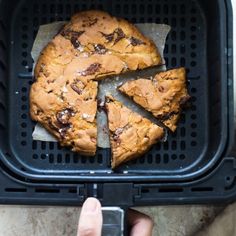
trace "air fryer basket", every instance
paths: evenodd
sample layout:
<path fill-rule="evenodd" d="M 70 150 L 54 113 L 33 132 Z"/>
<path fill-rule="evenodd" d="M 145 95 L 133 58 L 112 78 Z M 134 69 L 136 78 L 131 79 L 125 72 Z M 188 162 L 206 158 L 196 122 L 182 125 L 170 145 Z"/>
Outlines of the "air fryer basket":
<path fill-rule="evenodd" d="M 12 1 L 0 0 L 0 140 L 2 177 L 7 184 L 2 192 L 14 192 L 27 195 L 28 189 L 32 188 L 34 193 L 44 193 L 48 200 L 56 193 L 72 194 L 81 200 L 88 195 L 98 195 L 102 192 L 117 188 L 118 193 L 125 190 L 130 197 L 124 203 L 121 196 L 121 204 L 133 204 L 136 195 L 140 205 L 158 203 L 162 195 L 156 195 L 160 187 L 166 192 L 183 195 L 186 202 L 190 201 L 191 197 L 203 188 L 203 194 L 191 199 L 200 203 L 201 196 L 206 197 L 205 193 L 214 192 L 213 184 L 208 187 L 195 187 L 194 183 L 201 184 L 204 178 L 208 178 L 216 184 L 215 179 L 225 166 L 219 166 L 229 160 L 224 158 L 229 150 L 233 133 L 232 124 L 232 101 L 232 58 L 229 52 L 232 48 L 231 21 L 231 9 L 229 1 L 177 0 L 117 0 L 113 1 L 105 0 L 43 0 L 39 1 L 33 0 Z M 92 158 L 81 156 L 52 142 L 32 141 L 32 131 L 35 125 L 31 120 L 29 114 L 29 90 L 33 80 L 32 69 L 33 63 L 30 53 L 34 40 L 40 25 L 56 21 L 69 20 L 73 13 L 87 9 L 102 9 L 116 16 L 123 17 L 134 23 L 152 22 L 169 24 L 172 28 L 167 40 L 165 48 L 165 60 L 168 68 L 183 66 L 187 68 L 188 86 L 192 105 L 182 116 L 178 129 L 174 134 L 170 134 L 167 141 L 156 145 L 144 156 L 121 167 L 116 172 L 111 172 L 110 163 L 111 154 L 109 149 L 98 149 L 96 157 Z M 196 188 L 188 198 L 184 189 L 189 185 L 189 189 Z M 112 202 L 104 195 L 103 199 L 106 205 Z M 56 203 L 63 202 L 63 195 L 58 196 Z M 8 179 L 13 179 L 13 187 L 9 187 Z M 176 197 L 172 196 L 167 202 L 174 202 Z M 142 200 L 142 196 L 150 197 L 150 201 Z M 21 184 L 15 188 L 16 181 Z"/>

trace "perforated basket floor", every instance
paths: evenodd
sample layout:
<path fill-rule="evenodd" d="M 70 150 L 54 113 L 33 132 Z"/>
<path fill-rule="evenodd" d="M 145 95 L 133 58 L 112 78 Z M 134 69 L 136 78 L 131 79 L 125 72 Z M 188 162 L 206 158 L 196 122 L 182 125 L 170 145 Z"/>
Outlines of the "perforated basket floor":
<path fill-rule="evenodd" d="M 175 181 L 181 181 L 196 178 L 201 175 L 219 161 L 227 145 L 228 130 L 227 125 L 227 79 L 223 78 L 227 74 L 221 63 L 224 58 L 220 47 L 224 42 L 224 38 L 220 41 L 211 41 L 215 46 L 209 45 L 209 41 L 213 39 L 215 34 L 219 34 L 221 28 L 209 29 L 208 25 L 213 24 L 206 13 L 209 6 L 202 1 L 144 0 L 118 0 L 114 1 L 84 0 L 77 1 L 49 0 L 29 1 L 12 1 L 14 10 L 7 2 L 2 3 L 9 8 L 9 16 L 3 16 L 1 20 L 1 29 L 4 33 L 0 45 L 5 57 L 0 62 L 0 69 L 4 75 L 1 79 L 0 91 L 2 89 L 0 112 L 2 118 L 0 136 L 3 161 L 16 174 L 35 181 L 73 181 L 95 180 L 152 181 L 156 180 Z M 34 40 L 40 25 L 55 21 L 68 20 L 73 13 L 88 9 L 102 9 L 116 16 L 123 17 L 134 23 L 152 22 L 169 24 L 172 28 L 167 40 L 165 50 L 166 63 L 168 68 L 183 66 L 187 68 L 188 87 L 192 100 L 191 108 L 183 113 L 178 129 L 174 134 L 169 134 L 168 140 L 164 143 L 155 145 L 148 153 L 139 159 L 121 167 L 115 172 L 111 172 L 110 163 L 110 150 L 98 149 L 96 157 L 92 158 L 84 157 L 60 147 L 57 143 L 33 141 L 32 134 L 35 124 L 29 117 L 29 90 L 33 81 L 32 70 L 32 59 L 30 53 Z M 217 71 L 209 67 L 211 65 L 218 66 Z M 215 61 L 218 56 L 223 59 Z"/>

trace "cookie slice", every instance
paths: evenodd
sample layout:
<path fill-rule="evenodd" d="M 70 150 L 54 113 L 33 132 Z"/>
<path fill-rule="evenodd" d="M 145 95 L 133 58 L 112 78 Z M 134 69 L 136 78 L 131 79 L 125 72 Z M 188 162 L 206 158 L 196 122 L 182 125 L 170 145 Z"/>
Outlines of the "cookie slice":
<path fill-rule="evenodd" d="M 147 119 L 132 111 L 126 107 L 121 103 L 110 96 L 107 96 L 105 104 L 108 116 L 108 122 L 110 134 L 110 139 L 112 151 L 112 168 L 115 168 L 120 165 L 126 162 L 134 159 L 140 156 L 146 152 L 153 144 L 159 141 L 163 138 L 164 134 L 164 129 L 154 124 Z"/>
<path fill-rule="evenodd" d="M 178 68 L 159 73 L 155 77 L 151 79 L 142 79 L 142 78 L 126 82 L 126 83 L 119 87 L 119 91 L 127 95 L 132 98 L 135 102 L 144 108 L 149 111 L 156 117 L 162 121 L 170 130 L 174 132 L 176 130 L 182 106 L 188 101 L 190 97 L 187 90 L 186 83 L 186 73 L 184 68 Z"/>
<path fill-rule="evenodd" d="M 116 18 L 111 16 L 107 13 L 99 11 L 85 11 L 74 15 L 71 19 L 48 44 L 41 53 L 35 67 L 35 81 L 31 88 L 30 95 L 30 113 L 33 120 L 39 122 L 50 132 L 54 135 L 63 146 L 71 146 L 73 151 L 89 156 L 95 155 L 97 139 L 96 112 L 97 108 L 97 80 L 112 74 L 119 74 L 131 70 L 135 70 L 144 68 L 162 63 L 160 55 L 154 43 L 139 32 L 137 28 L 125 20 Z"/>

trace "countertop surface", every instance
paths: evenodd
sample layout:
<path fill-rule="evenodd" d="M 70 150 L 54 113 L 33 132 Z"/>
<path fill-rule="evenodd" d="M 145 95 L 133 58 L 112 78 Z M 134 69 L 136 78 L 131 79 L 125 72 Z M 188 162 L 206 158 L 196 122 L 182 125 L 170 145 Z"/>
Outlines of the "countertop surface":
<path fill-rule="evenodd" d="M 18 206 L 0 206 L 0 236 L 76 236 L 77 226 L 80 208 L 76 207 L 40 207 Z M 153 218 L 155 222 L 155 226 L 153 236 L 187 236 L 194 235 L 198 230 L 207 225 L 212 221 L 216 214 L 222 210 L 223 206 L 214 207 L 212 206 L 163 206 L 159 207 L 155 207 L 135 208 L 147 214 Z"/>

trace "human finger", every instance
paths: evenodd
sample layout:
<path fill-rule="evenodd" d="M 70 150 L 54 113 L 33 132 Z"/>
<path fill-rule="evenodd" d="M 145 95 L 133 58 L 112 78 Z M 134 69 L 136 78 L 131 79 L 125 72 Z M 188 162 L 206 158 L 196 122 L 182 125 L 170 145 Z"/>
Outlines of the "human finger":
<path fill-rule="evenodd" d="M 152 236 L 153 226 L 154 228 L 154 223 L 152 219 L 148 216 L 135 210 L 131 209 L 129 209 L 128 212 L 128 223 L 130 226 L 131 227 L 130 236 Z"/>
<path fill-rule="evenodd" d="M 78 227 L 78 231 L 77 236 L 101 236 L 102 224 L 102 216 L 101 205 L 99 201 L 95 198 L 88 198 L 84 203 L 82 207 Z"/>

